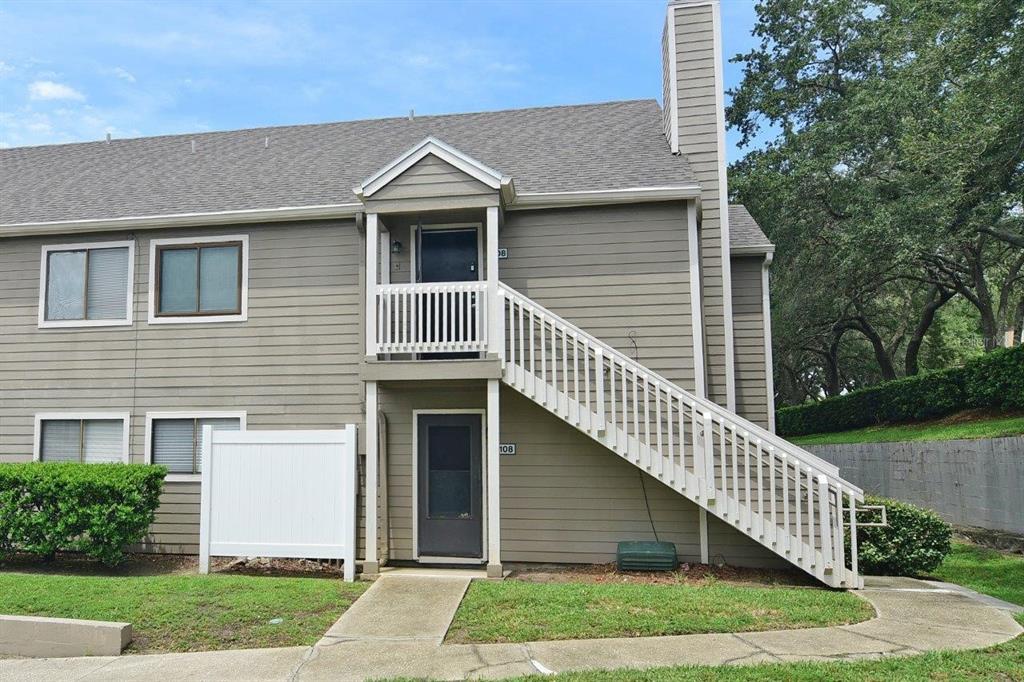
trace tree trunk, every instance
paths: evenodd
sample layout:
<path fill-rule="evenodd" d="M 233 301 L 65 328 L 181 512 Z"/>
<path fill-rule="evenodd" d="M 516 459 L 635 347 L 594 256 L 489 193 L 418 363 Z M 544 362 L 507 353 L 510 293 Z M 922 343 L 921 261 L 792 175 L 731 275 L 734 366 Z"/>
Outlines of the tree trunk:
<path fill-rule="evenodd" d="M 827 397 L 833 397 L 839 395 L 842 389 L 840 377 L 839 358 L 839 344 L 841 335 L 835 337 L 829 347 L 827 352 L 823 354 L 824 361 L 825 381 L 824 391 Z"/>
<path fill-rule="evenodd" d="M 917 325 L 908 343 L 905 358 L 905 370 L 906 376 L 912 376 L 919 373 L 919 354 L 924 339 L 934 320 L 938 310 L 954 296 L 956 292 L 934 285 L 929 291 L 926 305 L 923 309 Z"/>
<path fill-rule="evenodd" d="M 1024 298 L 1019 303 L 1016 310 L 1014 327 L 1015 331 L 1015 344 L 1020 345 L 1024 345 Z"/>
<path fill-rule="evenodd" d="M 878 333 L 865 317 L 861 316 L 856 320 L 856 327 L 865 337 L 871 345 L 883 379 L 887 381 L 892 380 L 896 378 L 895 368 L 889 353 L 885 346 L 884 342 Z"/>

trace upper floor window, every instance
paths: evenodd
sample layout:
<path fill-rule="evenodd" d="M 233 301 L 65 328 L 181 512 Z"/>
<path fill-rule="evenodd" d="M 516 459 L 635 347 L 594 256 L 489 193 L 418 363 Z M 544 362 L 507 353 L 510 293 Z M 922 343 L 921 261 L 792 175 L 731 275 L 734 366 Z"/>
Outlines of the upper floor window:
<path fill-rule="evenodd" d="M 150 323 L 173 322 L 200 322 L 245 320 L 247 315 L 247 261 L 248 237 L 243 235 L 207 238 L 161 239 L 151 241 L 151 264 Z"/>
<path fill-rule="evenodd" d="M 134 241 L 119 241 L 87 244 L 44 246 L 42 252 L 40 284 L 39 327 L 52 327 L 130 325 L 132 321 L 132 294 Z"/>
<path fill-rule="evenodd" d="M 36 460 L 47 462 L 65 461 L 91 463 L 128 462 L 128 415 L 124 413 L 47 413 L 36 415 L 35 442 L 34 455 Z"/>

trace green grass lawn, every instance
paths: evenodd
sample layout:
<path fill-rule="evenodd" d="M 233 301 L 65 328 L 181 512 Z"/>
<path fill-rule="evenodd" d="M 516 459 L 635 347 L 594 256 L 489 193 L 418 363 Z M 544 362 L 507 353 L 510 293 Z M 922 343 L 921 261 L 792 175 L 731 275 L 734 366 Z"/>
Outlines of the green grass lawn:
<path fill-rule="evenodd" d="M 1024 634 L 1009 642 L 982 650 L 927 653 L 911 657 L 847 663 L 807 663 L 763 664 L 733 667 L 685 666 L 636 670 L 621 670 L 558 674 L 557 679 L 572 682 L 689 682 L 736 681 L 765 682 L 777 680 L 793 681 L 882 682 L 891 680 L 934 681 L 975 680 L 1024 680 Z M 953 552 L 936 572 L 936 577 L 1024 606 L 1024 557 L 1002 553 L 976 546 L 957 543 Z M 1024 627 L 1024 614 L 1016 618 Z"/>
<path fill-rule="evenodd" d="M 989 438 L 1019 435 L 1024 434 L 1024 414 L 976 421 L 954 422 L 943 421 L 889 426 L 876 426 L 842 432 L 816 434 L 786 438 L 797 445 L 813 445 L 880 442 L 925 441 L 942 440 Z"/>
<path fill-rule="evenodd" d="M 975 545 L 956 543 L 952 552 L 935 572 L 935 577 L 946 582 L 956 583 L 1009 602 L 1024 606 L 1024 556 L 1000 552 Z"/>
<path fill-rule="evenodd" d="M 746 666 L 686 666 L 640 670 L 597 671 L 559 674 L 555 679 L 570 682 L 704 682 L 722 681 L 735 682 L 773 682 L 780 679 L 789 682 L 876 682 L 986 680 L 1017 681 L 1024 680 L 1024 635 L 1009 642 L 988 649 L 958 652 L 933 652 L 910 657 L 858 662 L 761 664 Z M 539 676 L 517 679 L 541 680 Z M 1024 616 L 1018 620 L 1024 625 Z"/>
<path fill-rule="evenodd" d="M 345 583 L 337 579 L 268 577 L 236 575 L 168 575 L 117 577 L 2 572 L 0 576 L 0 613 L 129 622 L 133 625 L 134 640 L 128 651 L 145 653 L 307 645 L 314 644 L 345 609 L 369 586 L 362 583 Z"/>
<path fill-rule="evenodd" d="M 664 585 L 589 583 L 584 582 L 546 583 L 507 580 L 502 582 L 473 581 L 456 614 L 448 635 L 448 642 L 520 642 L 546 640 L 747 631 L 824 626 L 862 621 L 873 616 L 873 610 L 866 602 L 850 594 L 814 588 L 736 586 L 715 581 L 693 584 Z"/>

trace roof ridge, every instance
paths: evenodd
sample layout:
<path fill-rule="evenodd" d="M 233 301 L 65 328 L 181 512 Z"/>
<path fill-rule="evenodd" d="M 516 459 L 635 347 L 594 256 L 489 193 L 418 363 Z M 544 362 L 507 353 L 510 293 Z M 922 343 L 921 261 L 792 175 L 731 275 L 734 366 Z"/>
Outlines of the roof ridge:
<path fill-rule="evenodd" d="M 231 129 L 214 130 L 133 137 L 113 138 L 110 144 L 141 140 L 155 140 L 179 138 L 186 138 L 249 132 L 307 128 L 363 123 L 381 122 L 399 120 L 407 120 L 407 116 L 389 116 L 385 117 L 327 121 L 312 123 L 299 123 Z M 568 104 L 474 111 L 468 112 L 454 112 L 441 114 L 415 115 L 415 121 L 469 116 L 562 109 L 572 109 L 600 107 L 620 104 L 657 103 L 655 98 L 637 98 L 639 99 L 615 100 L 577 104 Z M 0 153 L 18 150 L 108 144 L 107 139 L 21 146 L 0 147 Z"/>

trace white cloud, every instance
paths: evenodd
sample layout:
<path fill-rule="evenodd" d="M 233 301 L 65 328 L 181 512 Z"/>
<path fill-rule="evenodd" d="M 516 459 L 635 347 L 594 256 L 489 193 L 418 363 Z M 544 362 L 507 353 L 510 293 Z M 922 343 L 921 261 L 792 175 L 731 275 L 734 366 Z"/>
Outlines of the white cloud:
<path fill-rule="evenodd" d="M 14 67 L 4 61 L 0 60 L 0 78 L 6 75 L 14 72 Z"/>
<path fill-rule="evenodd" d="M 69 100 L 84 101 L 84 95 L 73 88 L 63 84 L 45 80 L 32 82 L 29 86 L 29 98 L 35 100 Z"/>
<path fill-rule="evenodd" d="M 117 77 L 128 82 L 133 83 L 137 81 L 134 75 L 125 69 L 121 67 L 115 67 L 111 72 Z"/>

